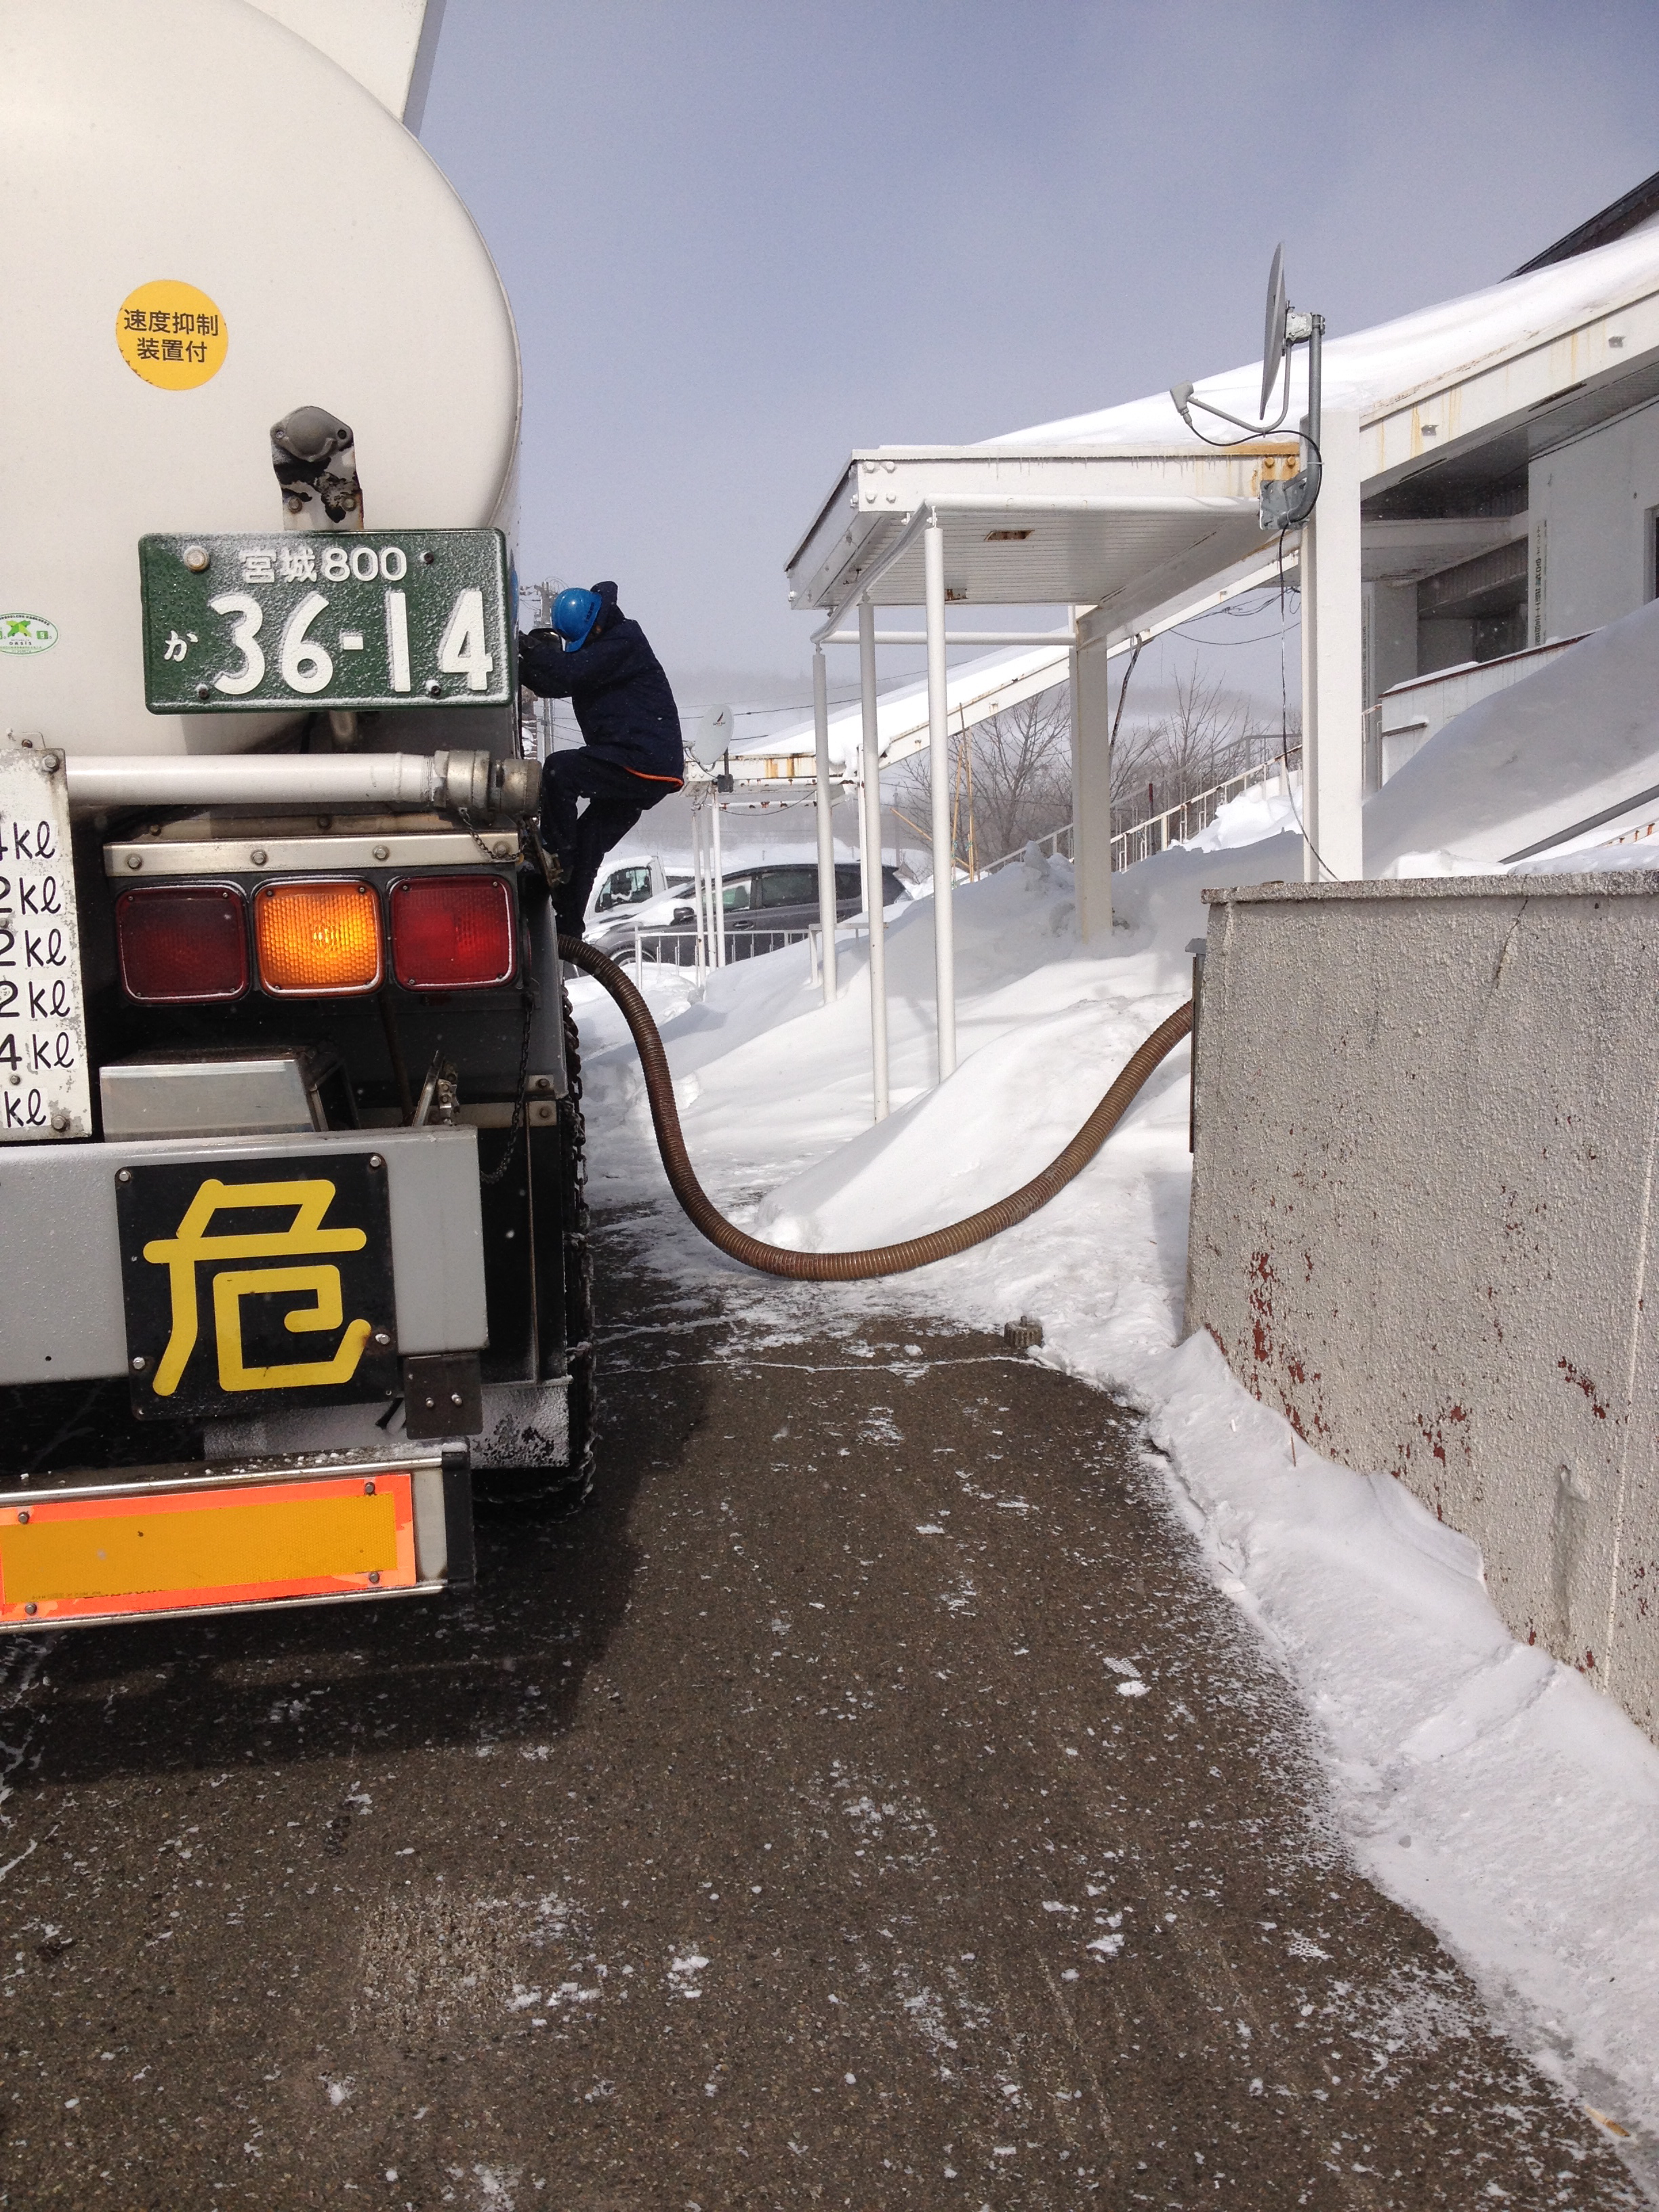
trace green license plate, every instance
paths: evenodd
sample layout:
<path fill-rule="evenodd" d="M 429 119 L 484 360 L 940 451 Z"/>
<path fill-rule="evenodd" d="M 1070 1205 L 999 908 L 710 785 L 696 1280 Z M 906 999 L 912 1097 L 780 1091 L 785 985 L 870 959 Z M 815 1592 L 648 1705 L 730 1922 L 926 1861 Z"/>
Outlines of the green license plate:
<path fill-rule="evenodd" d="M 506 704 L 517 696 L 506 540 L 501 532 L 479 529 L 222 536 L 150 535 L 139 541 L 147 707 L 159 714 Z"/>
<path fill-rule="evenodd" d="M 139 1418 L 202 1419 L 266 1412 L 276 1407 L 390 1399 L 399 1389 L 386 1170 L 380 1157 L 331 1146 L 287 1158 L 134 1165 L 116 1182 L 132 1411 Z"/>

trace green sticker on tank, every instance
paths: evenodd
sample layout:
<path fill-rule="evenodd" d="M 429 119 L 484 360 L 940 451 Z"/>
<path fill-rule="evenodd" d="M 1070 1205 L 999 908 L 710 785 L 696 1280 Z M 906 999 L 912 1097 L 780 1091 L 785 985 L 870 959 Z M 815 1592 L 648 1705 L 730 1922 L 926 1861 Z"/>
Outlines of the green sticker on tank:
<path fill-rule="evenodd" d="M 58 633 L 55 625 L 43 617 L 33 614 L 0 613 L 0 652 L 18 654 L 39 653 L 48 650 L 57 643 Z"/>

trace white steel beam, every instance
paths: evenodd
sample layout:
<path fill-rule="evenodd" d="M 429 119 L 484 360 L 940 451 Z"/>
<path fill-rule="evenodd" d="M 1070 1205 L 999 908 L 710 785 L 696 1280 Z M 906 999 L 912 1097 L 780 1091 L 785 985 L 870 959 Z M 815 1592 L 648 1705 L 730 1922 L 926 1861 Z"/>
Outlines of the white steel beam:
<path fill-rule="evenodd" d="M 867 593 L 879 580 L 908 550 L 925 523 L 927 510 L 918 507 L 908 519 L 904 527 L 884 554 L 834 604 L 828 618 L 813 635 L 812 642 L 818 645 L 835 631 L 848 608 L 860 593 Z M 861 650 L 865 642 L 865 608 L 871 608 L 870 644 L 873 647 L 873 604 L 866 598 L 860 603 L 859 633 Z"/>
<path fill-rule="evenodd" d="M 1054 644 L 1070 647 L 1070 632 L 1006 631 L 947 632 L 945 643 L 950 651 Z M 924 645 L 929 641 L 926 629 L 920 630 L 877 629 L 876 641 L 878 645 Z M 857 631 L 839 630 L 819 640 L 822 645 L 848 645 L 858 642 Z"/>
<path fill-rule="evenodd" d="M 1507 428 L 1525 425 L 1535 452 L 1540 411 L 1584 393 L 1613 390 L 1626 380 L 1637 391 L 1638 377 L 1659 359 L 1659 291 L 1644 289 L 1621 304 L 1611 305 L 1572 326 L 1536 337 L 1496 358 L 1467 363 L 1451 375 L 1435 376 L 1395 397 L 1370 416 L 1361 432 L 1361 465 L 1368 494 L 1400 480 L 1424 464 L 1479 445 Z"/>
<path fill-rule="evenodd" d="M 858 567 L 830 605 L 830 617 L 813 635 L 814 644 L 826 641 L 855 599 L 869 599 L 886 575 L 911 550 L 929 514 L 955 517 L 1018 515 L 1090 517 L 1102 520 L 1179 517 L 1212 522 L 1231 517 L 1254 517 L 1255 500 L 1232 491 L 1222 494 L 1173 491 L 1163 494 L 1103 493 L 1003 495 L 989 492 L 929 494 L 909 514 L 892 542 L 867 564 Z"/>
<path fill-rule="evenodd" d="M 1132 623 L 1126 623 L 1107 611 L 1097 608 L 1080 611 L 1075 621 L 1079 644 L 1105 642 L 1112 656 L 1130 650 L 1137 640 L 1146 642 L 1249 592 L 1277 583 L 1281 571 L 1278 550 L 1269 559 L 1256 555 L 1199 592 L 1182 592 Z M 1300 582 L 1296 550 L 1287 547 L 1282 562 L 1286 586 Z"/>

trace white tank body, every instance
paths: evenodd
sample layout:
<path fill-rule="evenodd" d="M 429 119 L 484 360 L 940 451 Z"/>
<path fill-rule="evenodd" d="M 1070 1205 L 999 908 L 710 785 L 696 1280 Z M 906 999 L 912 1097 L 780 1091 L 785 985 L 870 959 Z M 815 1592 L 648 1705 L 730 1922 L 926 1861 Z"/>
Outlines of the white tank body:
<path fill-rule="evenodd" d="M 10 235 L 0 361 L 6 421 L 0 479 L 0 727 L 39 732 L 71 754 L 241 751 L 283 726 L 268 715 L 151 716 L 144 707 L 137 543 L 148 532 L 282 532 L 282 504 L 270 459 L 270 426 L 300 404 L 325 407 L 352 426 L 368 527 L 510 526 L 520 392 L 516 337 L 499 276 L 467 210 L 418 143 L 344 70 L 244 0 L 6 0 L 0 10 L 0 192 Z M 171 316 L 174 335 L 134 336 L 132 295 L 153 285 L 188 286 L 205 298 L 198 340 L 191 312 Z M 195 309 L 191 296 L 176 290 L 155 297 Z M 203 375 L 184 389 L 149 379 Z"/>

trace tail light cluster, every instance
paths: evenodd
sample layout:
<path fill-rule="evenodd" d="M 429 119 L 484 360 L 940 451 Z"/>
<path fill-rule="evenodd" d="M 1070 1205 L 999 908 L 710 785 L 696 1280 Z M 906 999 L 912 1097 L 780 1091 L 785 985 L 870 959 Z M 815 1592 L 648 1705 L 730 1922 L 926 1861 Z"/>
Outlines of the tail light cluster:
<path fill-rule="evenodd" d="M 385 905 L 368 882 L 347 878 L 292 879 L 261 884 L 250 900 L 234 884 L 147 885 L 127 890 L 116 902 L 117 933 L 123 984 L 128 996 L 143 1003 L 204 1003 L 239 1000 L 255 982 L 269 996 L 314 998 L 364 995 L 380 988 L 389 964 L 401 987 L 416 992 L 481 988 L 508 983 L 514 974 L 514 909 L 511 887 L 501 876 L 453 874 L 403 879 L 392 884 Z"/>

